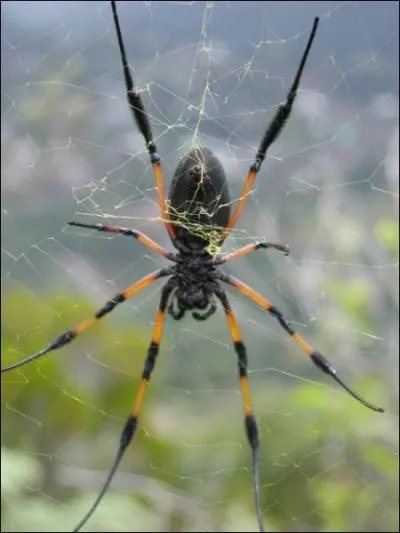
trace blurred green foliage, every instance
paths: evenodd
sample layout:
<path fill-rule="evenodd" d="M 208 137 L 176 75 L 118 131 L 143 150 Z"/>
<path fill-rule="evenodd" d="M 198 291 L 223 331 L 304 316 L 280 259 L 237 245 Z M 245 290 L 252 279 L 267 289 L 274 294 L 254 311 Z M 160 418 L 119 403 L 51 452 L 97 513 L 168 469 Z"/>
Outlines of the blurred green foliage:
<path fill-rule="evenodd" d="M 2 531 L 69 531 L 91 504 L 114 455 L 122 425 L 139 380 L 148 340 L 148 327 L 119 324 L 112 321 L 99 324 L 69 347 L 3 376 L 2 391 L 3 444 L 2 455 Z M 261 430 L 261 472 L 263 507 L 267 528 L 282 531 L 397 531 L 397 460 L 394 423 L 390 414 L 380 415 L 367 410 L 337 389 L 301 380 L 295 387 L 283 386 L 279 380 L 255 381 L 253 395 Z M 256 526 L 250 472 L 250 456 L 242 427 L 241 411 L 234 412 L 228 398 L 219 402 L 205 394 L 183 401 L 159 387 L 159 374 L 141 412 L 141 428 L 125 459 L 114 486 L 84 530 L 91 531 L 161 531 L 254 530 Z M 44 345 L 80 317 L 88 316 L 96 306 L 76 295 L 51 297 L 38 301 L 30 291 L 19 290 L 5 295 L 6 304 L 3 320 L 3 364 L 12 362 Z M 363 291 L 356 285 L 344 288 L 342 303 L 363 321 Z M 361 393 L 376 398 L 382 395 L 380 379 L 366 376 L 355 385 Z M 175 381 L 184 380 L 177 367 Z"/>
<path fill-rule="evenodd" d="M 388 217 L 381 217 L 377 222 L 375 226 L 375 234 L 380 242 L 391 251 L 395 253 L 398 257 L 399 251 L 399 225 L 398 221 L 392 218 Z"/>

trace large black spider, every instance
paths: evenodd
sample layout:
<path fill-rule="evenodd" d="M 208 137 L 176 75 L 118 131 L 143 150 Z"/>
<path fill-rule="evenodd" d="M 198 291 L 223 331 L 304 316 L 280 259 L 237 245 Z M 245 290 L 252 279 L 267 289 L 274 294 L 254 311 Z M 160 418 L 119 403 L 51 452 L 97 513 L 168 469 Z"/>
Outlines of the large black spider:
<path fill-rule="evenodd" d="M 226 293 L 220 282 L 227 283 L 275 317 L 283 328 L 320 369 L 331 376 L 356 399 L 371 409 L 383 413 L 382 408 L 372 405 L 347 386 L 337 375 L 336 371 L 323 355 L 314 349 L 295 331 L 277 308 L 267 299 L 239 280 L 216 268 L 220 265 L 261 248 L 272 248 L 287 254 L 289 249 L 281 244 L 262 241 L 249 244 L 233 252 L 220 255 L 212 254 L 212 247 L 218 249 L 236 223 L 246 203 L 253 183 L 266 156 L 267 150 L 281 132 L 290 115 L 304 67 L 317 31 L 319 19 L 315 17 L 308 41 L 293 82 L 284 102 L 280 104 L 263 137 L 253 163 L 250 167 L 240 198 L 232 214 L 230 210 L 230 197 L 226 176 L 221 164 L 209 149 L 197 146 L 178 165 L 172 181 L 168 205 L 165 199 L 161 163 L 153 138 L 150 123 L 139 92 L 134 86 L 127 59 L 117 13 L 116 2 L 112 0 L 111 5 L 115 25 L 125 81 L 128 104 L 134 119 L 145 140 L 155 178 L 160 208 L 167 231 L 178 253 L 174 254 L 163 248 L 139 231 L 100 224 L 93 225 L 72 221 L 69 225 L 130 236 L 175 264 L 149 274 L 109 300 L 93 316 L 60 335 L 42 350 L 2 369 L 3 372 L 19 367 L 51 351 L 65 346 L 117 306 L 160 278 L 170 276 L 162 289 L 151 340 L 139 388 L 130 414 L 123 429 L 117 454 L 102 488 L 91 508 L 73 530 L 78 532 L 96 509 L 108 488 L 127 447 L 134 436 L 142 403 L 158 354 L 165 318 L 166 311 L 176 320 L 181 320 L 187 311 L 191 311 L 195 320 L 207 320 L 217 309 L 216 300 L 220 301 L 224 310 L 237 356 L 245 419 L 245 429 L 252 452 L 252 472 L 258 523 L 260 531 L 264 531 L 260 494 L 258 457 L 259 445 L 258 429 L 253 412 L 247 368 L 246 349 Z"/>

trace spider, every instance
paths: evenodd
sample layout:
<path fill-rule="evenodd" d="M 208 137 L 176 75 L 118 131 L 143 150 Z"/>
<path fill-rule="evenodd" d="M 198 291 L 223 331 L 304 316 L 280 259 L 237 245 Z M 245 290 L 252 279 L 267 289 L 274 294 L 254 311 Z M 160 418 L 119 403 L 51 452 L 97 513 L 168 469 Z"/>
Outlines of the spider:
<path fill-rule="evenodd" d="M 227 179 L 222 165 L 208 148 L 196 146 L 180 162 L 174 174 L 167 203 L 165 196 L 161 163 L 153 137 L 150 122 L 138 90 L 134 85 L 126 54 L 115 0 L 111 0 L 111 6 L 118 42 L 128 104 L 134 120 L 144 138 L 154 175 L 163 222 L 177 253 L 168 251 L 137 230 L 98 224 L 93 225 L 72 221 L 69 225 L 128 236 L 175 264 L 147 275 L 110 299 L 96 313 L 73 328 L 64 332 L 40 351 L 2 369 L 2 373 L 17 368 L 69 343 L 122 303 L 160 278 L 169 278 L 162 288 L 150 344 L 137 394 L 121 435 L 117 454 L 97 498 L 73 531 L 79 531 L 96 509 L 107 491 L 128 446 L 134 437 L 143 400 L 156 362 L 163 331 L 166 313 L 180 321 L 189 310 L 195 320 L 204 321 L 216 312 L 218 300 L 224 311 L 237 357 L 241 392 L 243 401 L 245 430 L 252 454 L 252 478 L 259 531 L 264 531 L 259 480 L 259 433 L 253 410 L 248 376 L 246 348 L 228 298 L 221 282 L 231 286 L 276 318 L 281 326 L 318 368 L 330 376 L 353 397 L 370 409 L 380 412 L 384 410 L 363 399 L 338 377 L 336 370 L 324 356 L 313 348 L 289 323 L 279 310 L 267 299 L 238 279 L 223 272 L 217 267 L 261 248 L 278 250 L 287 255 L 288 247 L 281 244 L 262 241 L 249 244 L 233 252 L 216 255 L 210 249 L 211 235 L 218 250 L 237 221 L 247 201 L 252 186 L 266 156 L 268 149 L 282 131 L 291 113 L 305 65 L 317 31 L 319 17 L 314 19 L 308 41 L 292 84 L 283 103 L 279 105 L 263 136 L 253 163 L 250 167 L 238 202 L 232 214 Z"/>

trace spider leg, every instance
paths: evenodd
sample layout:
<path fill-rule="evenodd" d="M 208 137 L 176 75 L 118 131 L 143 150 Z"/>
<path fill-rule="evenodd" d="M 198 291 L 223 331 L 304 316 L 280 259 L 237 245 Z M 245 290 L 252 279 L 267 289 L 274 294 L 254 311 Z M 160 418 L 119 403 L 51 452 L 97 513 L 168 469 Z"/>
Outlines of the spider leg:
<path fill-rule="evenodd" d="M 116 294 L 113 298 L 107 301 L 104 306 L 100 308 L 97 312 L 87 319 L 80 323 L 72 329 L 66 331 L 60 335 L 41 350 L 17 362 L 7 366 L 1 369 L 1 373 L 20 367 L 46 354 L 51 351 L 59 349 L 74 340 L 75 338 L 97 322 L 97 320 L 114 310 L 116 306 L 125 301 L 144 288 L 148 286 L 158 279 L 164 277 L 173 273 L 172 268 L 164 268 L 148 275 L 133 284 L 120 293 Z"/>
<path fill-rule="evenodd" d="M 316 366 L 331 377 L 354 398 L 370 409 L 379 412 L 385 412 L 382 408 L 374 405 L 365 400 L 338 377 L 337 372 L 328 360 L 320 353 L 314 350 L 312 346 L 297 332 L 291 327 L 286 319 L 278 309 L 267 299 L 239 280 L 222 272 L 214 272 L 213 277 L 231 285 L 252 301 L 256 303 L 262 308 L 267 311 L 276 318 L 282 327 L 311 359 Z"/>
<path fill-rule="evenodd" d="M 169 235 L 173 239 L 175 235 L 173 226 L 168 220 L 168 214 L 165 197 L 165 193 L 163 181 L 163 174 L 160 160 L 154 140 L 149 119 L 144 107 L 139 91 L 134 85 L 132 76 L 128 62 L 121 30 L 119 22 L 115 0 L 111 0 L 112 11 L 116 30 L 126 89 L 126 93 L 128 104 L 138 128 L 145 140 L 146 144 L 146 148 L 149 154 L 155 179 L 161 213 Z"/>
<path fill-rule="evenodd" d="M 262 515 L 260 491 L 259 470 L 259 437 L 257 424 L 253 412 L 247 366 L 247 358 L 246 349 L 241 337 L 237 322 L 225 291 L 221 288 L 216 290 L 216 295 L 222 303 L 225 313 L 235 350 L 238 357 L 238 364 L 241 390 L 244 409 L 246 434 L 252 451 L 252 468 L 253 482 L 258 523 L 260 532 L 265 532 Z"/>
<path fill-rule="evenodd" d="M 261 248 L 269 248 L 274 249 L 281 252 L 285 255 L 289 255 L 289 246 L 278 243 L 274 243 L 263 241 L 253 243 L 246 245 L 239 249 L 232 252 L 223 254 L 223 255 L 212 260 L 212 265 L 220 265 L 248 254 Z"/>
<path fill-rule="evenodd" d="M 138 418 L 143 401 L 157 357 L 165 320 L 165 312 L 168 300 L 174 286 L 174 280 L 166 283 L 162 289 L 160 303 L 156 314 L 154 327 L 152 336 L 144 366 L 142 376 L 130 414 L 127 419 L 121 435 L 118 451 L 101 490 L 89 510 L 73 530 L 75 532 L 79 531 L 97 508 L 108 489 L 127 448 L 131 442 L 135 434 L 138 423 Z"/>
<path fill-rule="evenodd" d="M 230 219 L 223 233 L 222 240 L 225 239 L 230 230 L 234 227 L 247 202 L 253 183 L 261 167 L 266 155 L 267 150 L 283 130 L 286 122 L 290 116 L 293 104 L 296 98 L 299 85 L 302 75 L 313 41 L 315 37 L 319 21 L 319 17 L 315 17 L 308 41 L 293 82 L 287 94 L 285 102 L 279 105 L 277 110 L 272 120 L 266 130 L 259 147 L 253 164 L 251 165 L 241 193 L 240 198 Z"/>
<path fill-rule="evenodd" d="M 175 297 L 176 289 L 174 289 L 170 295 L 168 308 L 167 309 L 168 313 L 176 320 L 181 320 L 185 314 L 186 310 L 181 307 L 180 306 L 176 298 Z"/>
<path fill-rule="evenodd" d="M 168 311 L 171 316 L 176 320 L 181 320 L 184 316 L 186 312 L 186 310 L 181 308 L 176 309 L 172 306 L 169 306 Z"/>
<path fill-rule="evenodd" d="M 160 246 L 155 242 L 143 233 L 136 230 L 120 227 L 109 226 L 98 223 L 99 224 L 89 224 L 71 221 L 67 225 L 78 227 L 86 228 L 90 229 L 94 229 L 100 232 L 116 233 L 124 235 L 133 237 L 141 243 L 160 255 L 172 261 L 176 262 L 176 256 L 172 253 Z"/>

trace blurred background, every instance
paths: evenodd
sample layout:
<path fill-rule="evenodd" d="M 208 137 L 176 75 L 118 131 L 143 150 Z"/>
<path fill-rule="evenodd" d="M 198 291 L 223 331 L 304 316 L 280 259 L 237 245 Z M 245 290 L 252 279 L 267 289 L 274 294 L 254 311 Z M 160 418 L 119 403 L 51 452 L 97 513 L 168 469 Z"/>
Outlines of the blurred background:
<path fill-rule="evenodd" d="M 383 415 L 362 407 L 312 364 L 273 319 L 228 289 L 247 346 L 254 406 L 260 428 L 262 505 L 267 531 L 398 531 L 398 131 L 399 37 L 398 2 L 120 2 L 119 13 L 129 60 L 152 123 L 168 186 L 178 161 L 197 142 L 211 148 L 224 164 L 235 203 L 265 127 L 291 84 L 315 16 L 322 18 L 290 122 L 269 152 L 245 210 L 225 247 L 229 250 L 261 238 L 291 244 L 290 257 L 263 250 L 229 264 L 226 269 L 272 300 L 316 349 L 327 356 L 343 379 L 367 399 L 387 409 Z M 141 230 L 162 245 L 172 249 L 160 218 L 155 187 L 143 140 L 129 115 L 109 2 L 56 2 L 2 2 L 2 351 L 2 367 L 39 350 L 61 332 L 78 324 L 117 292 L 166 262 L 130 238 L 104 235 L 65 225 L 69 220 L 127 226 Z M 188 316 L 179 323 L 167 318 L 162 348 L 140 419 L 140 427 L 108 494 L 84 531 L 257 531 L 248 448 L 244 432 L 236 359 L 222 312 L 201 324 Z M 142 370 L 159 296 L 160 282 L 138 294 L 66 348 L 2 376 L 2 531 L 70 531 L 90 506 L 115 455 L 122 426 L 131 407 Z"/>

